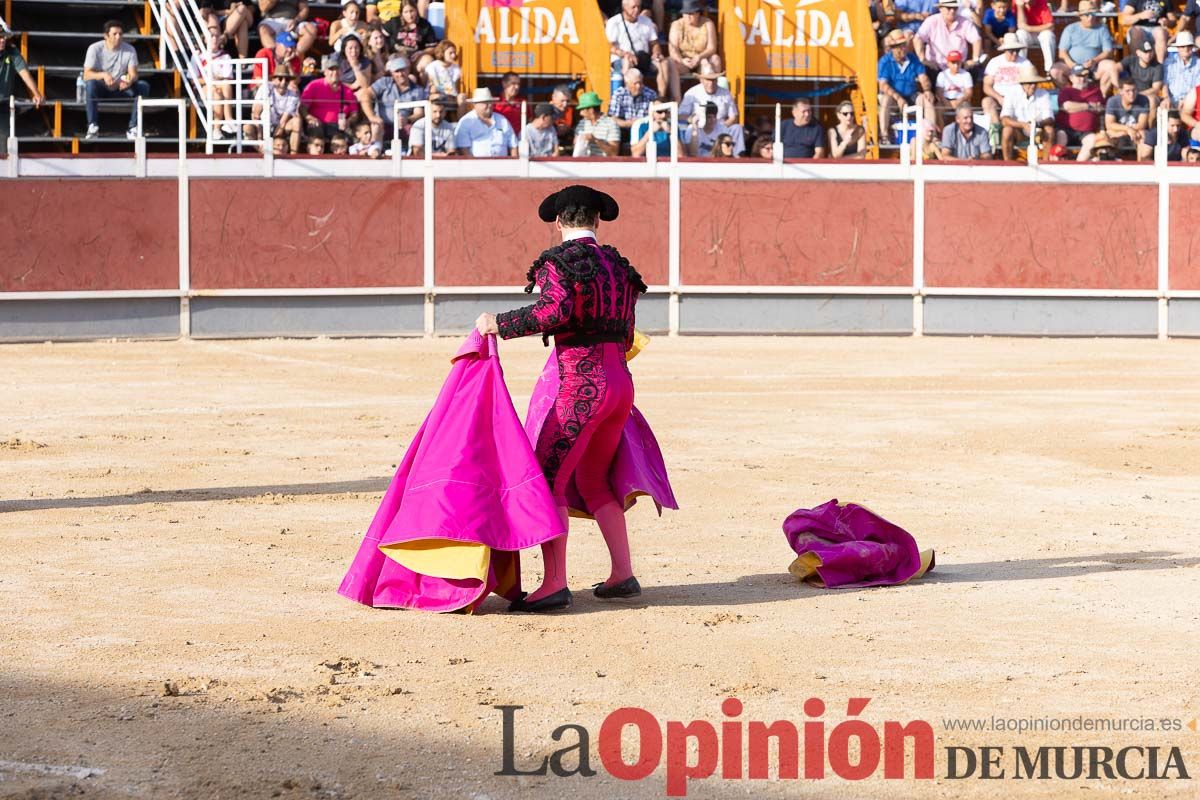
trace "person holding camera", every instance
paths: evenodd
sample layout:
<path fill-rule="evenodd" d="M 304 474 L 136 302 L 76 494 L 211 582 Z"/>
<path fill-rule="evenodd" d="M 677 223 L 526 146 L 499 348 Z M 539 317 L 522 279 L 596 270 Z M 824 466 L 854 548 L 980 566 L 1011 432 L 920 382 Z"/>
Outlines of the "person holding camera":
<path fill-rule="evenodd" d="M 650 116 L 635 120 L 631 130 L 631 154 L 635 157 L 645 157 L 648 148 L 653 144 L 658 159 L 669 159 L 671 154 L 671 120 L 668 108 L 657 108 Z"/>

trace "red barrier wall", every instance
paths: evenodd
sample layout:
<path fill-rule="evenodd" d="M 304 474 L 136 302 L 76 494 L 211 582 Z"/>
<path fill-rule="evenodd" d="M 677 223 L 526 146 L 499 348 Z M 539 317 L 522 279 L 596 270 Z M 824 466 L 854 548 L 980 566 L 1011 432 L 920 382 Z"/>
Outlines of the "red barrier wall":
<path fill-rule="evenodd" d="M 192 286 L 199 289 L 420 286 L 423 279 L 423 186 L 420 180 L 194 178 L 190 181 Z M 911 283 L 912 187 L 905 182 L 685 180 L 681 181 L 681 260 L 684 285 L 902 286 Z M 1150 185 L 928 183 L 926 187 L 925 277 L 932 287 L 1154 289 L 1157 284 L 1157 187 Z M 175 289 L 178 285 L 177 182 L 173 179 L 5 179 L 0 192 L 0 235 L 7 244 L 0 262 L 0 291 Z M 553 228 L 536 220 L 537 203 L 566 180 L 447 179 L 436 184 L 437 280 L 441 286 L 522 286 L 527 266 L 540 249 L 554 244 Z M 668 181 L 611 179 L 591 182 L 614 195 L 623 207 L 621 219 L 600 234 L 623 251 L 651 284 L 667 283 Z M 1171 287 L 1200 290 L 1200 230 L 1189 218 L 1200 200 L 1200 187 L 1171 187 Z"/>
<path fill-rule="evenodd" d="M 275 179 L 194 179 L 190 181 L 191 283 L 197 289 L 417 286 L 423 285 L 423 186 L 420 180 L 365 180 L 343 179 L 305 180 Z"/>
<path fill-rule="evenodd" d="M 925 283 L 932 287 L 1118 289 L 1154 289 L 1157 285 L 1157 187 L 1152 185 L 1068 185 L 947 183 L 925 185 Z"/>
<path fill-rule="evenodd" d="M 681 282 L 693 285 L 903 286 L 912 284 L 912 191 L 911 184 L 880 182 L 682 180 L 680 184 L 681 252 Z"/>
<path fill-rule="evenodd" d="M 0 263 L 0 291 L 140 290 L 177 288 L 179 284 L 178 193 L 176 180 L 73 179 L 16 179 L 0 182 L 0 241 L 4 242 Z"/>
<path fill-rule="evenodd" d="M 438 181 L 435 190 L 436 219 L 435 258 L 438 285 L 454 286 L 524 286 L 527 269 L 540 251 L 557 243 L 553 225 L 540 222 L 536 210 L 545 196 L 571 182 L 567 180 L 468 179 Z M 666 180 L 588 180 L 586 184 L 611 194 L 621 207 L 621 215 L 611 227 L 601 227 L 601 241 L 613 244 L 636 267 L 648 284 L 667 284 L 669 187 Z"/>
<path fill-rule="evenodd" d="M 1200 202 L 1200 186 L 1174 186 L 1170 188 L 1169 235 L 1169 283 L 1171 289 L 1186 290 L 1200 290 L 1200 225 L 1192 218 Z"/>

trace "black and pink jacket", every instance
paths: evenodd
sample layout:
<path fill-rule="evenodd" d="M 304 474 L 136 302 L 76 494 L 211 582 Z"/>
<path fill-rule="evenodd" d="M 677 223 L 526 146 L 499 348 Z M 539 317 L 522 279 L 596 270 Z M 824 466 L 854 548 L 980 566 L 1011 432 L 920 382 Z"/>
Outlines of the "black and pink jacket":
<path fill-rule="evenodd" d="M 594 238 L 587 237 L 568 241 L 544 251 L 528 270 L 526 292 L 531 294 L 535 285 L 542 291 L 539 299 L 531 305 L 499 314 L 496 318 L 500 336 L 506 339 L 540 333 L 546 345 L 553 334 L 558 345 L 604 341 L 622 342 L 628 349 L 633 339 L 635 305 L 639 295 L 647 291 L 647 287 L 638 273 L 613 246 L 599 246 Z"/>

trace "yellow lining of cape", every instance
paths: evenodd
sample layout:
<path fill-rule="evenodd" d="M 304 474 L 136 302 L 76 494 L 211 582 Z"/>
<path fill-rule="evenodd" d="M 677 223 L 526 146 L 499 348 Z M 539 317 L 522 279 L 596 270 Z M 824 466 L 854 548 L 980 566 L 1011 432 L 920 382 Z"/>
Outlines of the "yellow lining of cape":
<path fill-rule="evenodd" d="M 474 579 L 482 581 L 486 578 L 490 561 L 491 550 L 487 545 L 471 542 L 461 542 L 447 539 L 431 538 L 379 546 L 380 551 L 405 567 L 419 574 L 448 579 Z"/>
<path fill-rule="evenodd" d="M 650 342 L 650 338 L 640 331 L 635 328 L 633 335 L 632 343 L 626 353 L 626 361 L 628 362 L 637 356 Z"/>
<path fill-rule="evenodd" d="M 800 581 L 805 581 L 813 585 L 824 588 L 825 584 L 817 571 L 823 564 L 822 560 L 817 553 L 810 551 L 798 557 L 790 564 L 788 569 L 789 573 Z M 920 564 L 918 571 L 900 584 L 921 578 L 931 569 L 934 563 L 935 553 L 934 549 L 927 549 L 919 552 Z"/>

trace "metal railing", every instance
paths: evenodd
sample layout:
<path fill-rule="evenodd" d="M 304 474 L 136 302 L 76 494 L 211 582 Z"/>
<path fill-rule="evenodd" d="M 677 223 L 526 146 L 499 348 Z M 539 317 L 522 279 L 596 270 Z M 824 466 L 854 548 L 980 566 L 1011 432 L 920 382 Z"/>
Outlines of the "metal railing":
<path fill-rule="evenodd" d="M 185 132 L 186 118 L 186 101 L 179 99 L 147 99 L 139 97 L 136 100 L 137 104 L 134 148 L 135 146 L 136 172 L 137 177 L 147 177 L 146 157 L 146 138 L 144 134 L 144 108 L 176 108 L 180 134 L 178 140 L 178 157 L 181 170 L 186 160 L 187 144 Z"/>
<path fill-rule="evenodd" d="M 18 148 L 18 141 L 16 135 L 16 120 L 15 97 L 11 95 L 8 99 L 9 111 L 9 130 L 6 144 L 8 176 L 13 179 L 19 175 Z"/>
<path fill-rule="evenodd" d="M 218 77 L 214 71 L 208 39 L 207 23 L 194 0 L 150 0 L 150 7 L 160 29 L 160 62 L 166 64 L 169 55 L 193 106 L 196 110 L 206 138 L 206 153 L 213 153 L 215 145 L 225 139 L 217 137 L 222 123 L 231 122 L 237 127 L 233 135 L 233 151 L 240 153 L 244 151 L 244 126 L 256 124 L 243 112 L 255 103 L 256 85 L 269 85 L 268 60 L 247 58 L 221 59 L 221 67 L 228 68 L 230 77 Z M 233 109 L 233 119 L 217 119 L 216 109 Z M 245 70 L 257 68 L 261 77 L 258 82 L 245 76 Z M 230 98 L 223 97 L 225 86 L 234 88 Z M 181 128 L 180 137 L 186 137 L 186 128 Z M 269 117 L 269 110 L 264 108 L 263 114 Z"/>
<path fill-rule="evenodd" d="M 393 174 L 398 177 L 400 173 L 400 165 L 404 157 L 403 150 L 403 143 L 400 137 L 400 129 L 401 111 L 409 109 L 422 109 L 424 122 L 423 149 L 423 160 L 428 163 L 432 161 L 432 104 L 430 100 L 412 101 L 402 101 L 396 100 L 393 105 L 393 125 L 392 152 Z"/>
<path fill-rule="evenodd" d="M 181 78 L 181 82 L 193 106 L 197 109 L 207 109 L 208 105 L 199 86 L 191 79 L 190 68 L 193 58 L 207 49 L 206 36 L 206 24 L 194 0 L 150 0 L 149 5 L 160 31 L 160 63 L 166 66 L 168 54 Z M 211 137 L 211 114 L 205 113 L 200 116 L 207 137 Z M 186 127 L 180 131 L 180 137 L 186 137 Z"/>
<path fill-rule="evenodd" d="M 272 90 L 268 73 L 269 64 L 267 59 L 228 59 L 226 63 L 232 67 L 232 78 L 218 78 L 214 76 L 211 62 L 200 62 L 205 87 L 233 87 L 233 95 L 230 99 L 218 98 L 209 99 L 204 109 L 205 127 L 208 132 L 206 143 L 206 154 L 213 154 L 215 144 L 229 141 L 216 135 L 225 123 L 232 123 L 235 127 L 232 143 L 232 152 L 243 153 L 245 144 L 244 127 L 248 125 L 263 128 L 262 142 L 269 139 L 272 112 L 271 103 Z M 243 67 L 258 68 L 263 78 L 256 84 L 253 77 L 246 79 Z M 232 108 L 233 119 L 216 119 L 215 110 Z M 259 121 L 253 120 L 253 107 L 261 102 L 263 106 Z M 249 119 L 243 114 L 248 105 L 250 109 Z"/>

